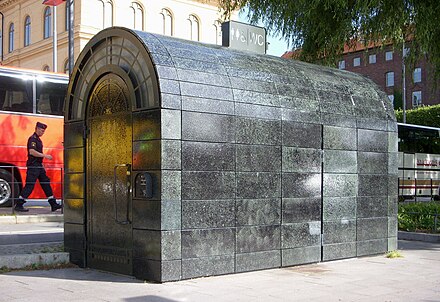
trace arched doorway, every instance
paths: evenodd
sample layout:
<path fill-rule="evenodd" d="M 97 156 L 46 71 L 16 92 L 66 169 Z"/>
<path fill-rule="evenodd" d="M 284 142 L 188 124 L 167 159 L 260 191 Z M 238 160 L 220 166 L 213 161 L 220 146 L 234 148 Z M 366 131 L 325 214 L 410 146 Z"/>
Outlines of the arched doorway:
<path fill-rule="evenodd" d="M 87 156 L 87 219 L 87 261 L 89 267 L 107 270 L 130 275 L 132 274 L 132 250 L 131 193 L 132 139 L 132 118 L 130 100 L 130 89 L 121 77 L 113 73 L 108 73 L 97 80 L 90 93 L 87 121 L 89 131 L 86 144 Z"/>

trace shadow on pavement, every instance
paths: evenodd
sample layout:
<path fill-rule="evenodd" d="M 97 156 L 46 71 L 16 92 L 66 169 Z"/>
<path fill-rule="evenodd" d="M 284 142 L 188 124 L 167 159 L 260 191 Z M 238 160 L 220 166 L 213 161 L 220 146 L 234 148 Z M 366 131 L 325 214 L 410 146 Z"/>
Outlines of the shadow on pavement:
<path fill-rule="evenodd" d="M 81 281 L 107 282 L 118 283 L 144 283 L 144 281 L 133 278 L 135 277 L 129 276 L 121 275 L 113 273 L 100 271 L 86 268 L 80 268 L 75 267 L 75 268 L 52 269 L 46 270 L 39 270 L 21 271 L 19 270 L 6 273 L 3 275 L 16 276 L 26 277 L 33 278 L 45 278 L 70 280 Z"/>

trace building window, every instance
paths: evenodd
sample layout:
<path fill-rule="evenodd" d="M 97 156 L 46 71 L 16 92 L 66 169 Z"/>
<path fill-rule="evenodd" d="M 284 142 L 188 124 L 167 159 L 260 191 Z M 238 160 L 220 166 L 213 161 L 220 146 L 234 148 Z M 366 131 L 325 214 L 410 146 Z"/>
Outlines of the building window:
<path fill-rule="evenodd" d="M 200 22 L 198 18 L 194 15 L 190 15 L 188 19 L 189 23 L 189 39 L 195 41 L 199 41 L 200 35 Z"/>
<path fill-rule="evenodd" d="M 14 49 L 14 23 L 11 23 L 9 27 L 9 53 L 11 53 Z"/>
<path fill-rule="evenodd" d="M 391 103 L 392 104 L 394 105 L 394 95 L 387 95 L 387 96 Z"/>
<path fill-rule="evenodd" d="M 422 105 L 422 95 L 421 91 L 416 91 L 412 92 L 412 101 L 413 107 L 418 107 Z"/>
<path fill-rule="evenodd" d="M 413 74 L 413 79 L 414 83 L 418 83 L 421 82 L 421 68 L 415 68 Z"/>
<path fill-rule="evenodd" d="M 113 26 L 113 2 L 109 0 L 108 0 L 104 2 L 104 19 L 103 17 L 104 22 L 103 26 L 105 28 Z"/>
<path fill-rule="evenodd" d="M 51 9 L 50 7 L 46 7 L 46 8 L 44 11 L 44 39 L 51 37 L 51 27 L 52 29 L 51 20 Z"/>
<path fill-rule="evenodd" d="M 69 74 L 69 60 L 67 59 L 64 63 L 64 70 L 63 70 L 65 74 Z"/>
<path fill-rule="evenodd" d="M 360 60 L 361 62 L 360 57 L 355 57 L 353 60 L 353 66 L 355 67 L 360 66 Z"/>
<path fill-rule="evenodd" d="M 217 20 L 215 20 L 213 25 L 215 30 L 215 44 L 220 45 L 222 45 L 222 37 L 221 22 Z"/>
<path fill-rule="evenodd" d="M 375 64 L 376 62 L 376 54 L 373 54 L 369 55 L 369 64 Z"/>
<path fill-rule="evenodd" d="M 394 86 L 394 72 L 390 72 L 386 73 L 386 87 L 390 87 Z"/>
<path fill-rule="evenodd" d="M 29 16 L 28 15 L 25 19 L 24 36 L 24 45 L 25 47 L 29 45 L 30 45 L 31 39 L 31 20 Z"/>
<path fill-rule="evenodd" d="M 69 29 L 69 21 L 70 17 L 69 12 L 69 0 L 66 1 L 65 10 L 65 31 L 68 31 Z"/>
<path fill-rule="evenodd" d="M 338 68 L 342 70 L 345 69 L 345 60 L 341 60 L 340 62 L 339 60 L 338 67 Z"/>
<path fill-rule="evenodd" d="M 144 14 L 142 6 L 138 3 L 137 2 L 133 2 L 131 6 L 131 8 L 133 11 L 133 28 L 137 30 L 144 30 Z"/>
<path fill-rule="evenodd" d="M 388 61 L 393 60 L 393 52 L 391 51 L 387 51 L 385 54 L 385 60 Z"/>
<path fill-rule="evenodd" d="M 42 70 L 45 71 L 50 71 L 50 67 L 48 65 L 44 65 Z"/>
<path fill-rule="evenodd" d="M 173 34 L 173 18 L 172 14 L 170 10 L 163 8 L 165 9 L 162 9 L 161 13 L 163 21 L 163 32 L 161 32 L 165 35 L 172 36 Z"/>
<path fill-rule="evenodd" d="M 110 0 L 97 0 L 98 7 L 99 11 L 97 12 L 97 16 L 100 18 L 97 24 L 101 29 L 102 29 L 113 26 L 113 2 Z"/>

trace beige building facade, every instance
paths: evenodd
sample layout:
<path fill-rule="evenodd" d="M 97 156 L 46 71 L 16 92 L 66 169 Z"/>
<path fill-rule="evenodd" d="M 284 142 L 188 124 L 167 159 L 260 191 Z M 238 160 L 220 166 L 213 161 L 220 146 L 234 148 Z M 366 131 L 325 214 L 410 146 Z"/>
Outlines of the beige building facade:
<path fill-rule="evenodd" d="M 73 46 L 75 60 L 90 39 L 99 31 L 109 26 L 119 26 L 192 40 L 215 44 L 221 44 L 221 13 L 218 8 L 216 0 L 80 0 L 74 0 Z M 66 2 L 62 3 L 55 8 L 42 4 L 43 1 L 27 0 L 0 0 L 0 18 L 2 18 L 1 39 L 1 65 L 52 71 L 68 72 L 68 27 Z M 56 70 L 53 65 L 53 14 L 56 10 L 57 62 Z"/>

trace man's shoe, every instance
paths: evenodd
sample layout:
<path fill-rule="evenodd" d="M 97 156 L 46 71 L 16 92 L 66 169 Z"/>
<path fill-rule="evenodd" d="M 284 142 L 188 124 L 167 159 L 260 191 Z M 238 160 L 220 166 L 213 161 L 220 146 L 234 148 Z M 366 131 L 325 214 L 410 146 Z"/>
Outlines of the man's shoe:
<path fill-rule="evenodd" d="M 23 205 L 19 204 L 17 204 L 14 209 L 14 211 L 21 212 L 27 212 L 30 210 L 25 208 L 24 209 Z"/>
<path fill-rule="evenodd" d="M 51 206 L 51 211 L 53 212 L 57 210 L 62 208 L 62 206 L 58 204 L 57 203 L 55 198 L 52 198 L 48 199 L 48 201 Z"/>

